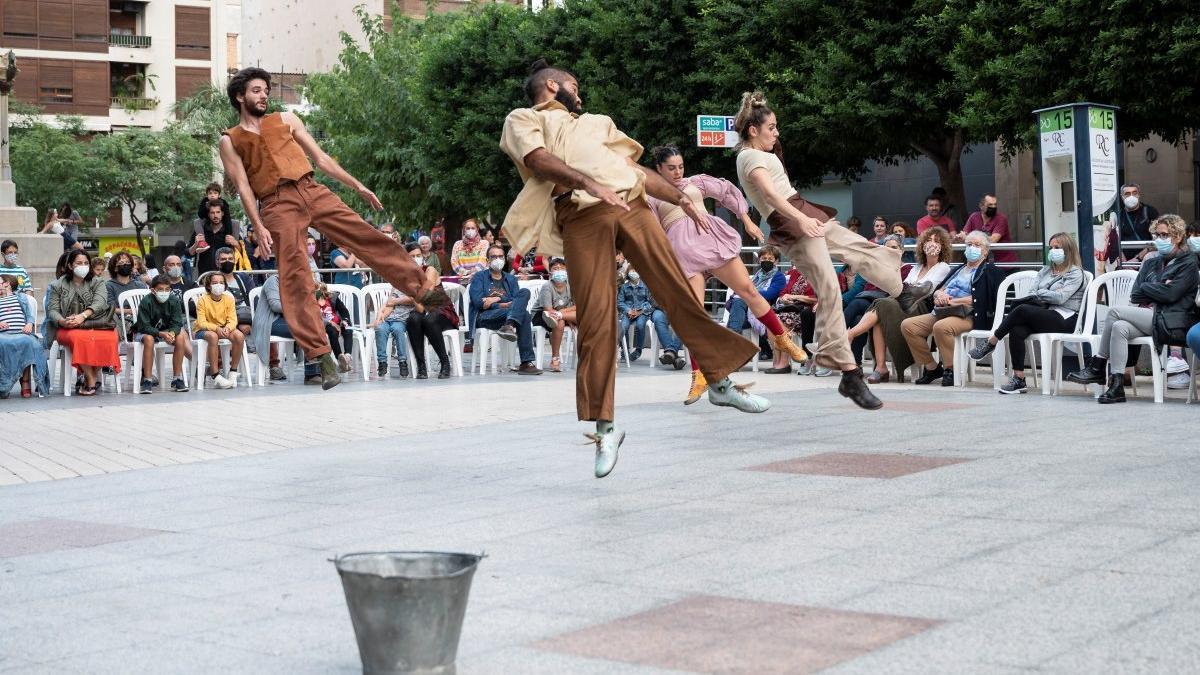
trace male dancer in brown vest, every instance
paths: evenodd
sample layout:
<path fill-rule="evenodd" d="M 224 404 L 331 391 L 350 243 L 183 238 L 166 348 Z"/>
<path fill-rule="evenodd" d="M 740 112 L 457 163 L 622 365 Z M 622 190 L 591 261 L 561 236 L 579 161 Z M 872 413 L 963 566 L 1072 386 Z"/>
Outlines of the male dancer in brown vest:
<path fill-rule="evenodd" d="M 517 250 L 566 256 L 571 289 L 578 308 L 577 414 L 581 421 L 596 421 L 596 433 L 588 435 L 596 444 L 595 475 L 602 478 L 612 470 L 625 433 L 613 426 L 617 334 L 615 253 L 619 249 L 641 275 L 710 384 L 708 398 L 713 404 L 756 413 L 769 409 L 770 402 L 735 385 L 727 378 L 757 353 L 757 346 L 714 322 L 692 292 L 661 226 L 646 202 L 646 194 L 677 205 L 698 222 L 704 222 L 691 199 L 656 173 L 637 164 L 643 147 L 619 130 L 608 116 L 583 114 L 578 82 L 572 74 L 537 61 L 524 87 L 534 107 L 512 110 L 505 120 L 500 146 L 514 162 L 525 185 L 503 221 L 504 232 Z"/>
<path fill-rule="evenodd" d="M 291 332 L 310 363 L 319 362 L 323 388 L 327 390 L 341 382 L 318 307 L 313 297 L 314 283 L 305 249 L 308 227 L 317 229 L 341 248 L 354 250 L 374 271 L 412 297 L 417 297 L 424 278 L 412 259 L 394 240 L 374 229 L 327 188 L 312 179 L 311 157 L 316 167 L 357 192 L 374 209 L 383 210 L 376 195 L 346 171 L 317 145 L 299 118 L 290 112 L 266 114 L 271 85 L 269 73 L 259 68 L 246 68 L 233 75 L 226 89 L 231 105 L 240 113 L 240 124 L 224 132 L 218 147 L 226 175 L 234 183 L 258 243 L 256 254 L 265 258 L 275 249 L 283 308 Z"/>

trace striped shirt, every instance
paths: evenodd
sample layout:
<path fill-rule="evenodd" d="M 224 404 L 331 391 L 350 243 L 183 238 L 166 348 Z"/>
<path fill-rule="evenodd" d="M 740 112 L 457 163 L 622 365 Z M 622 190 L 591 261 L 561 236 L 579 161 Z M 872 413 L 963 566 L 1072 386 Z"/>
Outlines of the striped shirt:
<path fill-rule="evenodd" d="M 25 269 L 19 266 L 8 266 L 0 263 L 0 275 L 11 275 L 17 277 L 19 283 L 18 292 L 32 292 L 32 288 L 29 276 Z"/>
<path fill-rule="evenodd" d="M 7 323 L 8 327 L 4 332 L 21 332 L 27 322 L 24 308 L 20 301 L 19 297 L 15 295 L 8 295 L 10 296 L 0 297 L 0 323 Z"/>

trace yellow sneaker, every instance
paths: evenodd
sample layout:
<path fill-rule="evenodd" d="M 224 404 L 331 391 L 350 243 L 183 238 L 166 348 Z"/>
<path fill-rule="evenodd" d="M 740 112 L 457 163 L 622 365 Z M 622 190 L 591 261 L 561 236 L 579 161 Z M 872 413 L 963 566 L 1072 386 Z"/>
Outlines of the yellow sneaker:
<path fill-rule="evenodd" d="M 787 353 L 795 362 L 802 363 L 808 360 L 809 356 L 805 350 L 792 339 L 792 334 L 790 332 L 779 335 L 772 335 L 770 339 L 773 349 Z"/>
<path fill-rule="evenodd" d="M 684 402 L 685 405 L 689 405 L 698 401 L 707 389 L 708 384 L 703 374 L 697 369 L 692 372 L 692 383 L 687 397 Z"/>

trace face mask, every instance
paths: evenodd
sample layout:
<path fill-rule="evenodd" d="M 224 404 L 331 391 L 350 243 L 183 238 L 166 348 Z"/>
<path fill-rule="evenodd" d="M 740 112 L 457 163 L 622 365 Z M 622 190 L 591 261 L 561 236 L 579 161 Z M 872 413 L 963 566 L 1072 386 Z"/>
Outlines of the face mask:
<path fill-rule="evenodd" d="M 228 274 L 234 272 L 234 262 L 230 261 L 227 261 L 220 263 L 219 268 L 222 273 Z"/>
<path fill-rule="evenodd" d="M 636 283 L 640 280 L 640 274 L 634 271 L 628 273 L 627 277 L 629 281 Z"/>
<path fill-rule="evenodd" d="M 1061 265 L 1065 260 L 1065 251 L 1062 249 L 1049 249 L 1049 260 L 1052 265 Z"/>
<path fill-rule="evenodd" d="M 307 251 L 309 255 L 313 255 L 314 254 L 316 250 L 316 246 L 311 244 L 307 246 Z"/>
<path fill-rule="evenodd" d="M 73 268 L 73 272 L 75 276 L 82 279 L 86 277 L 90 271 L 90 267 L 86 265 L 78 265 Z"/>
<path fill-rule="evenodd" d="M 551 274 L 551 278 L 553 282 L 560 283 L 566 283 L 568 279 L 568 275 L 566 271 L 562 270 L 556 270 Z"/>
<path fill-rule="evenodd" d="M 412 258 L 413 262 L 418 266 L 422 266 L 424 263 L 424 259 L 420 256 L 416 256 Z"/>
<path fill-rule="evenodd" d="M 1123 199 L 1124 204 L 1128 210 L 1134 210 L 1138 207 L 1140 202 L 1138 197 L 1131 195 Z"/>
<path fill-rule="evenodd" d="M 213 297 L 220 298 L 223 294 L 225 290 L 225 285 L 221 284 L 213 284 L 211 287 L 211 293 Z"/>
<path fill-rule="evenodd" d="M 1164 255 L 1169 253 L 1174 249 L 1174 245 L 1170 239 L 1154 238 L 1154 244 L 1158 252 Z"/>
<path fill-rule="evenodd" d="M 183 269 L 180 267 L 171 267 L 167 269 L 168 276 L 177 279 L 182 277 L 183 273 Z"/>
<path fill-rule="evenodd" d="M 4 254 L 4 260 L 11 266 L 16 266 L 18 261 L 18 254 L 14 253 Z"/>
<path fill-rule="evenodd" d="M 1188 238 L 1188 246 L 1191 251 L 1196 253 L 1200 253 L 1200 236 Z"/>
<path fill-rule="evenodd" d="M 984 212 L 988 218 L 994 218 L 997 213 L 997 207 L 988 207 Z"/>
<path fill-rule="evenodd" d="M 501 258 L 492 259 L 489 263 L 489 267 L 494 271 L 499 272 L 503 270 L 505 265 L 505 260 Z"/>
<path fill-rule="evenodd" d="M 760 261 L 759 269 L 765 272 L 769 272 L 773 270 L 775 266 L 775 263 L 771 261 Z"/>
<path fill-rule="evenodd" d="M 477 234 L 478 234 L 477 230 L 473 229 L 464 230 L 464 238 L 469 240 L 476 238 Z"/>
<path fill-rule="evenodd" d="M 932 245 L 926 245 L 923 249 L 927 257 L 933 258 L 937 258 L 939 255 L 941 250 L 940 245 L 934 244 Z"/>
<path fill-rule="evenodd" d="M 166 303 L 169 299 L 171 295 L 171 291 L 156 291 L 155 296 L 156 300 L 160 303 Z"/>
<path fill-rule="evenodd" d="M 967 246 L 964 252 L 965 258 L 970 262 L 978 261 L 982 256 L 982 249 L 977 246 Z"/>
<path fill-rule="evenodd" d="M 131 275 L 133 270 L 133 266 L 129 264 L 123 264 L 116 268 L 117 274 L 123 276 L 127 276 Z"/>

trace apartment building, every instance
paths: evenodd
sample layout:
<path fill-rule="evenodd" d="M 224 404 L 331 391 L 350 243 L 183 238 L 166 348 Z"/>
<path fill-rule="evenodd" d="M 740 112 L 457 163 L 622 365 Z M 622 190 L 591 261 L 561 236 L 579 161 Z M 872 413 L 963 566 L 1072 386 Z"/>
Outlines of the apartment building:
<path fill-rule="evenodd" d="M 40 106 L 47 117 L 64 114 L 81 116 L 88 131 L 107 131 L 133 127 L 160 129 L 171 119 L 171 105 L 210 82 L 221 82 L 238 53 L 241 1 L 213 0 L 0 0 L 0 49 L 14 51 L 21 71 L 14 88 L 14 98 Z"/>

